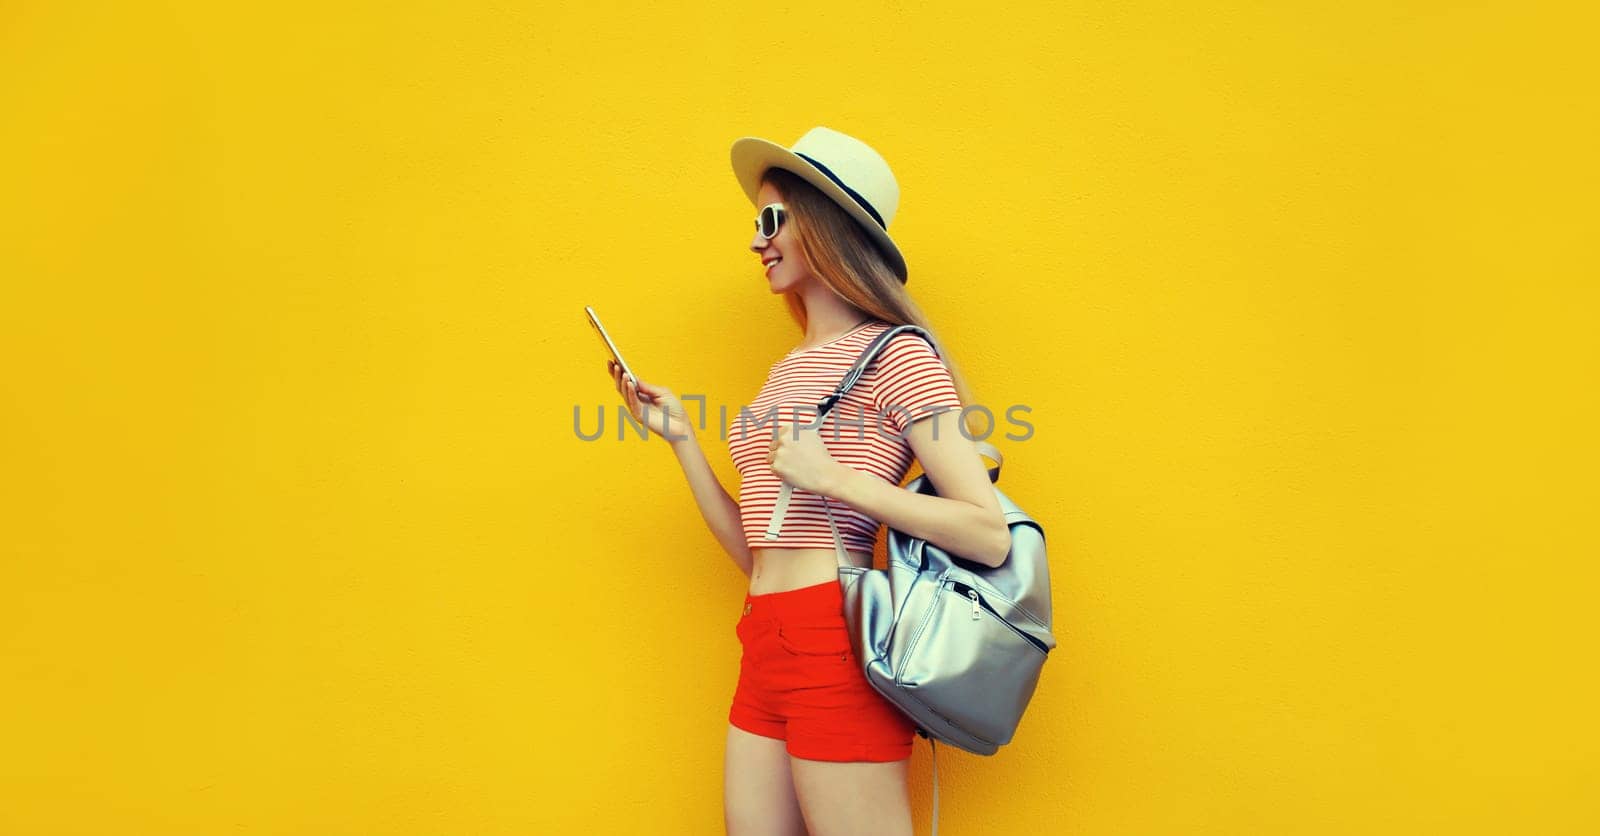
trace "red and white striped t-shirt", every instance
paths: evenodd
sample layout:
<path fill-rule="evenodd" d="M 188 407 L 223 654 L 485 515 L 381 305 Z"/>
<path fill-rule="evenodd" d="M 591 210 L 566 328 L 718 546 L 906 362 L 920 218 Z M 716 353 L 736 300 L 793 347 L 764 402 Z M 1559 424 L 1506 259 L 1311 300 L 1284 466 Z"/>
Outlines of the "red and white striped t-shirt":
<path fill-rule="evenodd" d="M 726 432 L 731 457 L 742 478 L 738 502 L 744 534 L 750 548 L 835 547 L 820 495 L 795 488 L 777 540 L 764 539 L 782 482 L 766 462 L 775 432 L 794 433 L 793 424 L 814 422 L 817 404 L 830 394 L 870 342 L 892 326 L 876 319 L 832 341 L 808 348 L 793 350 L 773 364 L 756 398 L 731 419 Z M 915 454 L 903 435 L 911 422 L 938 415 L 938 434 L 960 432 L 957 417 L 962 405 L 950 374 L 927 341 L 916 333 L 903 332 L 890 339 L 858 382 L 830 410 L 817 431 L 832 458 L 898 486 L 908 472 Z M 827 502 L 846 548 L 872 552 L 879 523 L 832 497 Z"/>

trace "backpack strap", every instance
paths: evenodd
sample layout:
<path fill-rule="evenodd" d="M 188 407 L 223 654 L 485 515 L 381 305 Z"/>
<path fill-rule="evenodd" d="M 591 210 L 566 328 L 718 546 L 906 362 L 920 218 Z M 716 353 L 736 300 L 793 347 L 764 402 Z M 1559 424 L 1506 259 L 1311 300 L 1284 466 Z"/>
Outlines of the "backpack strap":
<path fill-rule="evenodd" d="M 996 482 L 1003 464 L 1003 459 L 999 450 L 987 441 L 975 440 L 974 443 L 980 453 L 995 462 L 995 467 L 987 469 L 991 483 Z"/>

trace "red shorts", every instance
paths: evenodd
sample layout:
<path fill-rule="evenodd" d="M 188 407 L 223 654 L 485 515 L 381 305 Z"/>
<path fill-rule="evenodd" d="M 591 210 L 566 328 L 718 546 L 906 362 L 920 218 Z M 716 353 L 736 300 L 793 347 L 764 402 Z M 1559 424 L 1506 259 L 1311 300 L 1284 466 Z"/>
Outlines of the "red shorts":
<path fill-rule="evenodd" d="M 910 757 L 915 729 L 914 723 L 870 686 L 851 648 L 843 608 L 842 591 L 836 579 L 821 584 L 774 593 L 747 596 L 735 631 L 742 645 L 740 674 L 728 717 L 730 724 L 754 734 L 785 740 L 787 753 L 795 757 L 827 761 L 895 761 Z"/>

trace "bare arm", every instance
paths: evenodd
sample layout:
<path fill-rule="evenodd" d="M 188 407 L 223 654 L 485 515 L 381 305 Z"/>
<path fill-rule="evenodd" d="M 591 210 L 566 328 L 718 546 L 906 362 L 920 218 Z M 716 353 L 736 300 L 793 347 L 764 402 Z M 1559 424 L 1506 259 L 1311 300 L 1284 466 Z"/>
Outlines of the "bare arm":
<path fill-rule="evenodd" d="M 737 503 L 727 492 L 711 469 L 695 435 L 688 432 L 688 438 L 669 441 L 685 475 L 703 518 L 717 540 L 743 573 L 748 576 L 752 570 L 753 557 L 746 542 Z"/>
<path fill-rule="evenodd" d="M 631 415 L 669 443 L 683 470 L 703 518 L 717 540 L 746 575 L 751 574 L 753 558 L 745 542 L 737 503 L 730 497 L 711 469 L 694 433 L 686 411 L 678 397 L 665 386 L 625 378 L 617 365 L 608 359 L 607 368 Z"/>

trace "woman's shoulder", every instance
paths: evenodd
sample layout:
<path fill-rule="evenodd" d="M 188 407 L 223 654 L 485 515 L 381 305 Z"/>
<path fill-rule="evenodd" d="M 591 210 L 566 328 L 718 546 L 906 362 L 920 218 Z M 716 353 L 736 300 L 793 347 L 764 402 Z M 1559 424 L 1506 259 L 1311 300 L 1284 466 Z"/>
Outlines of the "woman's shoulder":
<path fill-rule="evenodd" d="M 886 341 L 881 352 L 881 356 L 896 359 L 937 357 L 939 353 L 924 335 L 915 331 L 906 330 L 895 334 Z"/>

